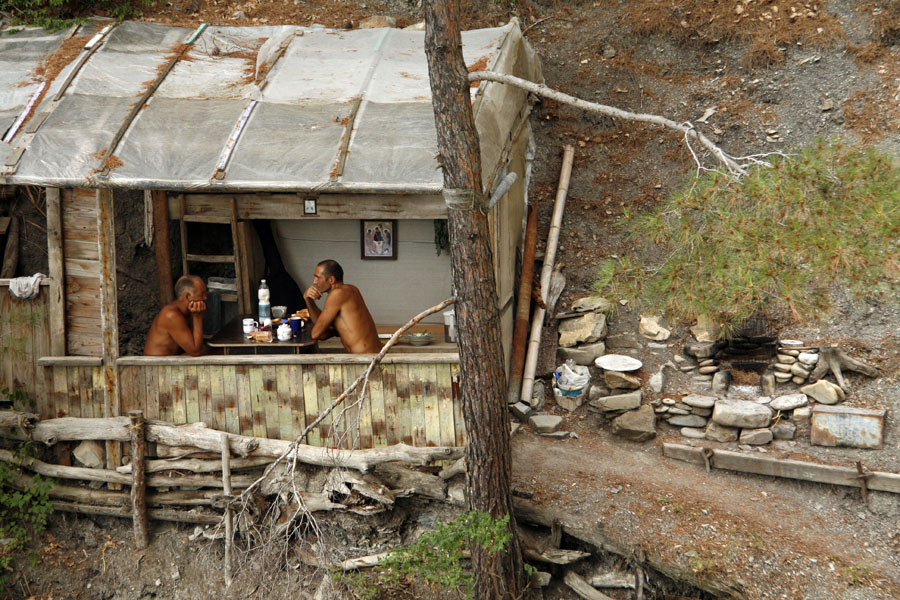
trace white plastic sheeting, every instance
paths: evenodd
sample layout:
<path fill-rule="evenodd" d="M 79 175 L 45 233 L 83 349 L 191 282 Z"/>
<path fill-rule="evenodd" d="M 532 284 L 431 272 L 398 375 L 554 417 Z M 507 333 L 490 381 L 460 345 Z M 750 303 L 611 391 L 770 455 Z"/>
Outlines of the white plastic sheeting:
<path fill-rule="evenodd" d="M 99 161 L 135 104 L 194 31 L 148 23 L 127 22 L 116 26 L 75 77 L 61 102 L 52 102 L 47 94 L 37 111 L 52 111 L 34 135 L 14 138 L 10 147 L 0 146 L 0 159 L 13 148 L 26 147 L 18 166 L 5 172 L 5 183 L 92 187 L 283 191 L 439 191 L 442 187 L 424 46 L 424 32 L 384 29 L 343 31 L 296 27 L 208 27 L 173 68 L 130 125 L 115 149 L 114 169 L 101 177 Z M 505 150 L 528 111 L 527 95 L 505 85 L 483 83 L 471 89 L 481 135 L 483 167 L 486 184 L 501 169 Z M 541 81 L 540 67 L 514 20 L 504 27 L 463 32 L 465 63 Z M 11 36 L 0 36 L 0 127 L 29 100 L 28 86 L 14 87 L 61 43 L 62 37 L 32 34 L 18 43 L 10 43 Z M 258 101 L 237 142 L 223 179 L 213 179 L 217 162 L 249 100 Z M 72 65 L 51 84 L 50 94 L 55 94 Z M 338 169 L 348 133 L 350 137 L 342 173 Z"/>

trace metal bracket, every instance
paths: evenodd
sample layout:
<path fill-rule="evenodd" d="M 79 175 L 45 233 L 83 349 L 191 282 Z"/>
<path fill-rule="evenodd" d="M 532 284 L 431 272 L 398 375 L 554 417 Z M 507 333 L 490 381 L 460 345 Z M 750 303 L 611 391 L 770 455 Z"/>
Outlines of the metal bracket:
<path fill-rule="evenodd" d="M 867 483 L 868 479 L 872 477 L 872 473 L 864 468 L 861 461 L 857 461 L 856 466 L 858 474 L 852 478 L 859 481 L 863 503 L 868 506 L 868 490 Z"/>
<path fill-rule="evenodd" d="M 710 473 L 712 465 L 712 460 L 714 456 L 714 449 L 707 447 L 701 449 L 701 454 L 704 460 L 706 471 Z"/>

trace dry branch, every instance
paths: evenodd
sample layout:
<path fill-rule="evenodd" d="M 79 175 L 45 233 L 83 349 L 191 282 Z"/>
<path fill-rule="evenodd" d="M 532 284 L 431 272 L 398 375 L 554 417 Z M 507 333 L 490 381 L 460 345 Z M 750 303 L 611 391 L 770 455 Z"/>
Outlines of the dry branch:
<path fill-rule="evenodd" d="M 222 460 L 208 460 L 196 459 L 161 460 L 152 460 L 146 461 L 146 472 L 151 473 L 174 470 L 179 471 L 190 471 L 198 473 L 205 473 L 222 472 Z M 266 457 L 251 457 L 247 458 L 231 458 L 230 467 L 232 471 L 261 467 L 271 463 L 273 459 Z M 128 464 L 117 468 L 117 473 L 130 474 L 132 470 L 132 465 Z"/>
<path fill-rule="evenodd" d="M 572 571 L 568 571 L 564 577 L 564 583 L 580 596 L 586 600 L 612 600 L 611 597 L 595 589 L 584 579 Z"/>
<path fill-rule="evenodd" d="M 689 123 L 679 123 L 657 115 L 630 112 L 610 106 L 583 100 L 558 91 L 544 85 L 536 83 L 511 75 L 487 71 L 477 71 L 468 74 L 468 81 L 473 82 L 485 80 L 513 85 L 536 95 L 548 98 L 558 102 L 614 118 L 658 125 L 681 132 L 687 140 L 695 140 L 710 151 L 728 170 L 732 175 L 739 176 L 746 175 L 748 165 L 759 162 L 753 158 L 735 158 L 726 153 L 708 138 L 698 131 Z"/>
<path fill-rule="evenodd" d="M 169 508 L 148 509 L 148 517 L 152 519 L 176 522 L 206 524 L 215 524 L 219 522 L 221 517 L 218 513 L 200 508 L 195 508 L 188 510 L 180 510 Z M 112 506 L 102 506 L 81 504 L 69 502 L 54 501 L 53 506 L 55 510 L 83 514 L 101 515 L 128 518 L 132 517 L 130 510 L 126 508 L 119 508 Z"/>

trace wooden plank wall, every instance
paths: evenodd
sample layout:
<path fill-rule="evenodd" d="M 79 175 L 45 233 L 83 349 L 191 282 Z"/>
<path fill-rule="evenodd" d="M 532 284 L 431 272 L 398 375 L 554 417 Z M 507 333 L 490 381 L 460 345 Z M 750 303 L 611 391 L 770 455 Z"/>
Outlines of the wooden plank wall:
<path fill-rule="evenodd" d="M 62 214 L 62 227 L 67 328 L 67 355 L 80 356 L 100 356 L 102 352 L 102 342 L 100 312 L 100 266 L 98 244 L 98 213 L 97 194 L 96 190 L 63 189 L 61 194 Z"/>
<path fill-rule="evenodd" d="M 126 414 L 131 410 L 144 410 L 145 417 L 181 424 L 201 421 L 213 428 L 237 434 L 288 440 L 293 440 L 363 372 L 365 364 L 191 364 L 187 365 L 137 365 L 119 366 L 121 413 Z M 370 376 L 368 398 L 364 403 L 341 405 L 306 437 L 310 445 L 368 448 L 385 446 L 400 442 L 418 446 L 464 445 L 465 431 L 457 392 L 458 363 L 396 363 L 379 365 Z M 55 389 L 63 390 L 54 380 Z"/>
<path fill-rule="evenodd" d="M 46 405 L 41 407 L 39 414 L 42 419 L 69 417 L 88 418 L 102 418 L 104 403 L 104 381 L 101 366 L 61 366 L 43 367 L 46 395 Z"/>
<path fill-rule="evenodd" d="M 32 412 L 38 412 L 42 409 L 47 409 L 46 397 L 44 393 L 45 382 L 42 370 L 37 363 L 40 357 L 50 353 L 50 336 L 49 285 L 41 285 L 38 297 L 30 300 L 17 299 L 10 294 L 8 280 L 3 280 L 0 284 L 0 390 L 7 388 L 11 391 L 24 390 L 34 403 L 16 404 L 16 409 Z"/>

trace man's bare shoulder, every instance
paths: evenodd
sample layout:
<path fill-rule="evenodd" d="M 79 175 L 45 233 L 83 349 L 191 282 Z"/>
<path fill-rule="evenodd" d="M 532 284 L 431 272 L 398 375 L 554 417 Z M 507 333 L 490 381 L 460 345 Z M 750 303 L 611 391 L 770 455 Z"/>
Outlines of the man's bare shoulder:
<path fill-rule="evenodd" d="M 172 305 L 168 305 L 160 311 L 157 322 L 162 326 L 167 328 L 172 325 L 178 325 L 186 323 L 185 316 Z"/>

